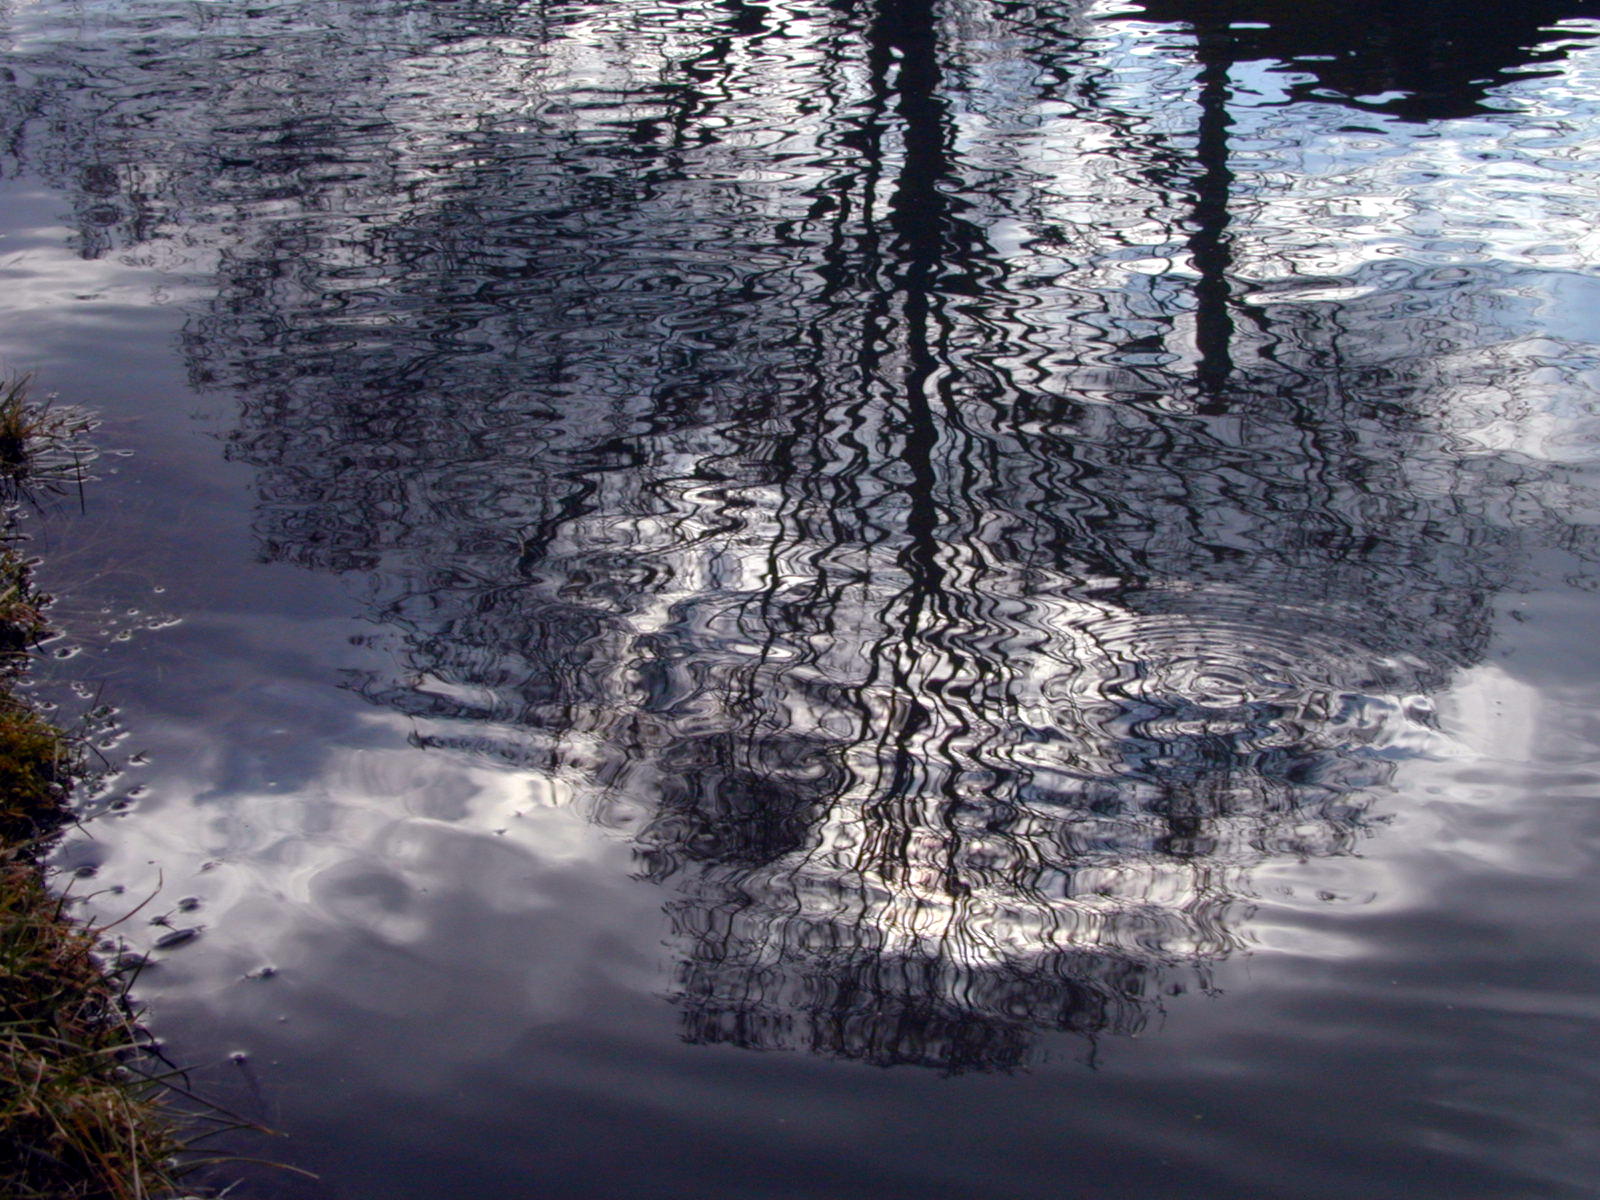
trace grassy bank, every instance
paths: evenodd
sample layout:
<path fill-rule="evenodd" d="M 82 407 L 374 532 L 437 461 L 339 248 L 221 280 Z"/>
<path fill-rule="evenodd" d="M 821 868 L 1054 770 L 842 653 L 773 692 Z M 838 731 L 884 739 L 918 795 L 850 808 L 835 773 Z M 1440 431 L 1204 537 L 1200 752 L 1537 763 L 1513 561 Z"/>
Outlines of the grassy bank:
<path fill-rule="evenodd" d="M 0 1196 L 10 1200 L 146 1200 L 178 1193 L 170 1165 L 180 1148 L 175 1121 L 162 1107 L 158 1087 L 129 1068 L 139 1035 L 125 997 L 125 981 L 94 958 L 95 932 L 72 920 L 47 885 L 40 861 L 56 833 L 70 819 L 68 801 L 77 762 L 75 746 L 32 707 L 17 689 L 46 621 L 15 531 L 15 505 L 29 498 L 29 488 L 50 486 L 55 465 L 77 457 L 69 446 L 85 427 L 80 418 L 31 406 L 23 383 L 0 387 L 0 652 Z"/>

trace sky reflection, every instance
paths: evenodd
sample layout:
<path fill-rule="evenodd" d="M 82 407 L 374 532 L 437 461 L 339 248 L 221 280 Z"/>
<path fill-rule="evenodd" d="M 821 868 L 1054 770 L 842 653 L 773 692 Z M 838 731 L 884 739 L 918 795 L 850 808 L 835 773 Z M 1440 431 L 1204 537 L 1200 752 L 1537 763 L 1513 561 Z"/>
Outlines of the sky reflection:
<path fill-rule="evenodd" d="M 108 2 L 10 15 L 16 29 L 0 106 L 8 171 L 36 173 L 69 200 L 81 261 L 156 272 L 182 295 L 181 361 L 194 390 L 229 403 L 223 448 L 253 481 L 248 517 L 258 567 L 306 576 L 329 623 L 308 634 L 261 614 L 197 627 L 189 644 L 258 664 L 264 697 L 232 700 L 228 746 L 149 810 L 182 811 L 245 872 L 214 921 L 272 930 L 275 947 L 371 948 L 371 970 L 317 986 L 401 1021 L 455 993 L 436 979 L 411 1000 L 384 983 L 400 958 L 469 974 L 490 925 L 531 958 L 549 938 L 572 971 L 641 900 L 596 864 L 633 872 L 665 912 L 668 963 L 625 970 L 672 995 L 685 1041 L 974 1074 L 1029 1066 L 1047 1035 L 1155 1031 L 1170 996 L 1213 989 L 1218 966 L 1263 944 L 1334 962 L 1364 943 L 1318 908 L 1375 921 L 1406 885 L 1354 860 L 1424 810 L 1407 780 L 1460 766 L 1455 714 L 1505 685 L 1489 647 L 1518 595 L 1592 570 L 1595 331 L 1580 312 L 1600 262 L 1588 113 L 1597 71 L 1582 4 L 1537 4 L 1489 23 L 1475 3 L 1402 9 L 1283 3 L 885 4 L 267 4 L 248 10 Z M 548 1017 L 564 985 L 497 962 L 485 975 Z M 590 897 L 594 925 L 563 943 L 551 895 Z M 1316 906 L 1283 905 L 1274 888 L 1306 877 L 1329 882 Z M 560 825 L 567 808 L 618 839 Z"/>

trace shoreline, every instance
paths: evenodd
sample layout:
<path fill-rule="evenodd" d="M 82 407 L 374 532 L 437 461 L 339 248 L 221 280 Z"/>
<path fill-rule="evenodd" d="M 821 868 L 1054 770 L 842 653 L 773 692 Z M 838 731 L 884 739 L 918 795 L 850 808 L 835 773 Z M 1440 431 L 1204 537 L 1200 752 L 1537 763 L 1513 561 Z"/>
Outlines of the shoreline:
<path fill-rule="evenodd" d="M 0 1194 L 11 1200 L 148 1200 L 177 1195 L 182 1117 L 166 1104 L 163 1084 L 130 1064 L 142 1054 L 138 1011 L 128 1002 L 129 969 L 105 964 L 94 953 L 100 930 L 68 914 L 68 899 L 52 890 L 46 859 L 60 831 L 75 820 L 69 803 L 81 770 L 80 749 L 20 692 L 38 642 L 51 631 L 43 613 L 51 599 L 36 590 L 13 513 L 35 487 L 50 488 L 72 477 L 59 471 L 65 461 L 80 478 L 78 436 L 92 426 L 87 417 L 30 403 L 25 379 L 0 386 L 0 696 Z"/>

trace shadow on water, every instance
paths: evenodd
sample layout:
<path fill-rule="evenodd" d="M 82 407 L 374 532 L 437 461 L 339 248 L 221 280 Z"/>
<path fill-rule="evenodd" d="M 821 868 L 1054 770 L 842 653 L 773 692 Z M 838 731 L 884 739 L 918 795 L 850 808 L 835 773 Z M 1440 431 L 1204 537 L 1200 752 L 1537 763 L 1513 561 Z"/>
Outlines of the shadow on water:
<path fill-rule="evenodd" d="M 1452 421 L 1462 373 L 1514 387 L 1515 294 L 1492 259 L 1443 265 L 1428 254 L 1326 265 L 1322 229 L 1272 227 L 1233 149 L 1238 64 L 1267 59 L 1294 65 L 1287 100 L 1331 100 L 1417 122 L 1489 110 L 1493 88 L 1559 56 L 1542 30 L 1588 5 L 1545 3 L 1483 25 L 1482 4 L 1375 6 L 1364 23 L 1337 4 L 1145 2 L 1116 23 L 1070 4 L 727 3 L 675 7 L 484 4 L 265 5 L 252 15 L 196 9 L 124 28 L 118 67 L 75 67 L 69 49 L 13 72 L 4 92 L 10 155 L 74 190 L 83 253 L 142 246 L 215 284 L 183 335 L 194 381 L 241 399 L 229 453 L 256 466 L 262 555 L 348 576 L 395 668 L 347 680 L 373 703 L 411 716 L 419 744 L 497 757 L 540 772 L 636 844 L 640 871 L 666 888 L 680 959 L 673 988 L 687 1039 L 961 1071 L 1022 1065 L 1041 1031 L 1133 1033 L 1250 939 L 1251 872 L 1265 862 L 1351 852 L 1383 822 L 1384 784 L 1429 723 L 1429 696 L 1484 654 L 1493 597 L 1522 578 L 1532 546 L 1574 541 L 1545 502 L 1556 471 L 1466 442 Z M 189 21 L 205 24 L 206 70 L 185 65 Z"/>

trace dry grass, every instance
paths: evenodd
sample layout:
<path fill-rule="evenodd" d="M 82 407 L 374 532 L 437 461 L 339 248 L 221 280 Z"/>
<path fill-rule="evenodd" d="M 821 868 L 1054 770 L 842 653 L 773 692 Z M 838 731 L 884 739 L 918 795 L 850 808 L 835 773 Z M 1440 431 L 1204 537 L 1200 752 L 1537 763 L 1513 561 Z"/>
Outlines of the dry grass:
<path fill-rule="evenodd" d="M 119 984 L 93 956 L 93 934 L 67 920 L 32 863 L 12 862 L 0 867 L 0 1194 L 18 1200 L 139 1200 L 176 1193 L 172 1167 L 181 1146 L 169 1116 L 161 1108 L 156 1086 L 121 1065 L 137 1053 L 138 1036 Z"/>
<path fill-rule="evenodd" d="M 11 503 L 43 493 L 58 493 L 83 486 L 86 464 L 93 459 L 93 451 L 84 438 L 96 425 L 90 414 L 76 407 L 56 405 L 50 397 L 38 402 L 30 393 L 30 377 L 25 376 L 0 383 L 0 500 Z"/>

